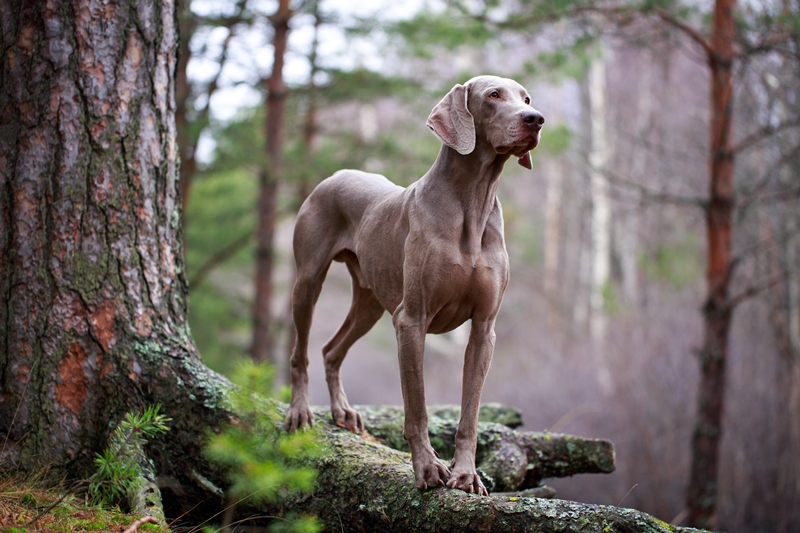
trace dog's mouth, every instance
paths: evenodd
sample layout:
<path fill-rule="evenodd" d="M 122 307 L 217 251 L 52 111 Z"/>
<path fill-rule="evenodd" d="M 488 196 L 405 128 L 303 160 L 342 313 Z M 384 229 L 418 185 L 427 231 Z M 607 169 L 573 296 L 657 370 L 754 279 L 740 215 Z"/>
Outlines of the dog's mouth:
<path fill-rule="evenodd" d="M 526 136 L 517 141 L 512 144 L 495 147 L 495 151 L 499 154 L 511 154 L 519 158 L 523 157 L 530 151 L 537 147 L 540 139 L 539 132 L 537 132 Z"/>
<path fill-rule="evenodd" d="M 539 130 L 523 137 L 511 145 L 502 145 L 495 148 L 496 152 L 500 154 L 511 154 L 518 158 L 518 164 L 529 170 L 532 170 L 532 163 L 529 152 L 538 146 L 540 138 Z"/>

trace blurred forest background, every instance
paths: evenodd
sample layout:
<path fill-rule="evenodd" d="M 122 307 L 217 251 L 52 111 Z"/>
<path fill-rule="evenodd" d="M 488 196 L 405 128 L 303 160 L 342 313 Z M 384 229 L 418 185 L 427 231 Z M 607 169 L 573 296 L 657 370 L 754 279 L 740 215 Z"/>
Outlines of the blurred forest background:
<path fill-rule="evenodd" d="M 504 210 L 512 276 L 497 323 L 496 351 L 482 399 L 520 407 L 528 430 L 549 430 L 610 439 L 616 444 L 617 472 L 552 482 L 561 498 L 638 508 L 673 524 L 683 521 L 702 365 L 722 359 L 725 385 L 718 483 L 719 529 L 733 532 L 800 531 L 800 88 L 800 4 L 794 0 L 742 2 L 736 10 L 732 62 L 733 98 L 730 161 L 735 160 L 731 197 L 731 254 L 724 270 L 724 307 L 714 309 L 709 286 L 710 143 L 712 69 L 703 43 L 712 37 L 712 6 L 705 2 L 585 3 L 512 0 L 347 2 L 343 0 L 183 0 L 179 5 L 181 40 L 177 101 L 191 330 L 207 365 L 226 374 L 243 358 L 269 359 L 284 373 L 292 339 L 288 297 L 293 278 L 291 238 L 294 213 L 315 184 L 342 167 L 379 172 L 405 186 L 427 171 L 441 144 L 424 126 L 429 109 L 454 85 L 484 72 L 513 78 L 524 84 L 547 121 L 531 172 L 509 162 L 498 191 Z M 402 403 L 392 322 L 388 314 L 351 351 L 342 371 L 351 404 Z M 449 334 L 429 337 L 425 361 L 428 404 L 460 402 L 462 358 L 468 331 L 465 326 Z M 342 264 L 333 264 L 315 314 L 310 353 L 315 354 L 339 326 L 350 304 L 349 276 Z M 702 351 L 715 312 L 730 320 L 729 351 L 720 358 Z M 311 356 L 311 402 L 328 403 L 322 363 Z"/>

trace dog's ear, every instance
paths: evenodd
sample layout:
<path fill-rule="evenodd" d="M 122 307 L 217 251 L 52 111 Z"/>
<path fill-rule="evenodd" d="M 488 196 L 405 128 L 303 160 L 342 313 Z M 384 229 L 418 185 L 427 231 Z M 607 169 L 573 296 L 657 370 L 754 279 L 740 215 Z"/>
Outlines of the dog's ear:
<path fill-rule="evenodd" d="M 468 97 L 468 89 L 464 86 L 457 83 L 448 93 L 432 110 L 427 120 L 426 124 L 442 142 L 463 155 L 469 154 L 474 150 L 476 139 L 474 120 L 468 109 L 467 101 Z"/>

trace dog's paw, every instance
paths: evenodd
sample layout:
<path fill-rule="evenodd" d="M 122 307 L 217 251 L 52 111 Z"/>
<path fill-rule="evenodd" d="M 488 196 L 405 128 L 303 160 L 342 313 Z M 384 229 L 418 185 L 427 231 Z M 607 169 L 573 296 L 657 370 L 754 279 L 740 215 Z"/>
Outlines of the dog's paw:
<path fill-rule="evenodd" d="M 306 429 L 312 427 L 315 422 L 314 414 L 313 413 L 308 406 L 290 406 L 287 410 L 284 425 L 285 429 L 290 432 L 294 432 L 300 429 Z"/>
<path fill-rule="evenodd" d="M 344 407 L 338 407 L 332 408 L 332 416 L 335 423 L 339 426 L 355 433 L 362 433 L 364 430 L 364 424 L 360 413 L 348 406 Z"/>
<path fill-rule="evenodd" d="M 414 468 L 415 480 L 415 485 L 418 490 L 425 490 L 445 486 L 445 481 L 450 475 L 449 469 L 438 459 L 434 460 L 417 468 Z"/>
<path fill-rule="evenodd" d="M 469 472 L 461 472 L 453 471 L 446 485 L 449 488 L 459 489 L 467 492 L 485 496 L 488 496 L 488 491 L 480 479 L 479 475 L 475 471 Z"/>

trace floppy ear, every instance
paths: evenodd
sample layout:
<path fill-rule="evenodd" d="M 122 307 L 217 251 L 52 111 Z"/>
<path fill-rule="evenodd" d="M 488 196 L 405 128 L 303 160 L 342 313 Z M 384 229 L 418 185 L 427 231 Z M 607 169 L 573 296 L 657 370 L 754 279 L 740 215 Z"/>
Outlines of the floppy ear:
<path fill-rule="evenodd" d="M 432 110 L 427 120 L 426 124 L 443 143 L 463 155 L 471 153 L 475 147 L 476 139 L 475 127 L 473 117 L 467 107 L 468 90 L 464 85 L 456 84 L 448 93 Z"/>

